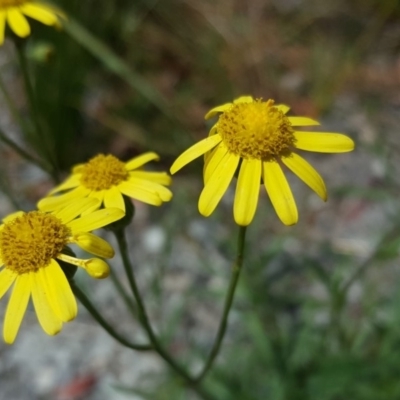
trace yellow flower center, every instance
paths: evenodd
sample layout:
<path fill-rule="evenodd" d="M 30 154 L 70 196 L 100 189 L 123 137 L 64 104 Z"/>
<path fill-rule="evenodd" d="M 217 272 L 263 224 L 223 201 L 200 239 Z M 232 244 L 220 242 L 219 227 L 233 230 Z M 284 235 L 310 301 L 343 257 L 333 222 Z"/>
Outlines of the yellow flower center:
<path fill-rule="evenodd" d="M 87 163 L 86 163 L 82 169 L 81 184 L 89 189 L 97 191 L 110 189 L 111 187 L 120 183 L 128 178 L 129 173 L 125 167 L 125 164 L 115 157 L 111 155 L 106 155 L 100 154 L 93 158 Z"/>
<path fill-rule="evenodd" d="M 69 228 L 59 219 L 53 215 L 43 213 L 39 211 L 31 211 L 20 216 L 4 224 L 3 228 L 0 232 L 0 253 L 5 267 L 19 274 L 34 272 L 48 265 L 52 259 L 59 255 L 66 244 L 71 233 Z"/>
<path fill-rule="evenodd" d="M 274 101 L 270 100 L 263 102 L 260 98 L 251 103 L 241 103 L 233 104 L 231 108 L 223 113 L 219 118 L 218 125 L 218 131 L 229 151 L 246 159 L 258 159 L 266 161 L 279 156 L 290 153 L 294 146 L 296 140 L 294 134 L 294 130 L 287 116 L 274 105 Z"/>
<path fill-rule="evenodd" d="M 18 6 L 23 5 L 23 4 L 28 2 L 32 0 L 0 0 L 0 8 L 6 8 Z"/>

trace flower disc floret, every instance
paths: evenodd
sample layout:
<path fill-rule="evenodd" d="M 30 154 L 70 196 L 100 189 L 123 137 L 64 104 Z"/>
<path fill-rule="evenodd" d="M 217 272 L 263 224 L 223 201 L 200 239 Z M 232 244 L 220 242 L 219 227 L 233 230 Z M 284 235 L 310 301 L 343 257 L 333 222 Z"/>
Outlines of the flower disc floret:
<path fill-rule="evenodd" d="M 19 274 L 31 272 L 35 272 L 40 268 L 48 265 L 62 250 L 68 242 L 68 238 L 71 233 L 69 228 L 63 224 L 61 220 L 53 215 L 42 213 L 37 211 L 33 211 L 24 214 L 7 223 L 5 223 L 0 233 L 0 247 L 1 257 L 7 268 Z"/>
<path fill-rule="evenodd" d="M 274 106 L 272 99 L 265 102 L 259 99 L 251 103 L 240 103 L 232 104 L 232 107 L 220 116 L 217 129 L 229 151 L 245 159 L 257 159 L 267 161 L 272 158 L 290 153 L 296 142 L 294 134 L 294 130 L 287 116 L 280 110 Z"/>
<path fill-rule="evenodd" d="M 108 190 L 113 186 L 117 185 L 128 178 L 129 173 L 125 167 L 125 163 L 122 162 L 117 158 L 112 155 L 107 155 L 99 154 L 90 160 L 84 165 L 82 169 L 81 184 L 87 188 L 93 190 Z"/>

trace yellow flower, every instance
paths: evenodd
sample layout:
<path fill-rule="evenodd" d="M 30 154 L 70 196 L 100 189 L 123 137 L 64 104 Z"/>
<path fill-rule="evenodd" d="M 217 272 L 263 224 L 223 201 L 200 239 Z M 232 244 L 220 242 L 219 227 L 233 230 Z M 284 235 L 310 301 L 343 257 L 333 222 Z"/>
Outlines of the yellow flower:
<path fill-rule="evenodd" d="M 32 18 L 46 25 L 53 26 L 60 26 L 59 17 L 64 17 L 64 14 L 56 8 L 50 5 L 44 3 L 31 0 L 0 0 L 0 45 L 2 45 L 4 41 L 5 29 L 6 21 L 14 33 L 20 37 L 28 37 L 31 31 L 30 26 L 25 16 Z"/>
<path fill-rule="evenodd" d="M 204 187 L 199 199 L 199 210 L 202 215 L 209 216 L 215 209 L 228 187 L 237 170 L 238 178 L 234 202 L 234 218 L 237 225 L 246 226 L 251 223 L 257 207 L 260 184 L 263 182 L 274 208 L 284 225 L 294 225 L 298 220 L 298 212 L 293 195 L 282 169 L 282 164 L 290 169 L 326 202 L 327 196 L 324 181 L 316 170 L 303 158 L 294 151 L 298 149 L 326 153 L 339 153 L 354 150 L 354 142 L 344 134 L 308 131 L 297 131 L 293 127 L 319 125 L 318 121 L 305 117 L 291 117 L 285 116 L 289 109 L 286 105 L 275 105 L 273 100 L 263 101 L 246 95 L 230 102 L 211 109 L 204 118 L 208 119 L 220 113 L 218 121 L 211 129 L 209 136 L 192 146 L 179 156 L 169 170 L 173 174 L 201 155 L 205 154 L 204 171 Z"/>
<path fill-rule="evenodd" d="M 70 244 L 75 244 L 96 256 L 108 258 L 113 257 L 114 253 L 112 248 L 106 241 L 89 232 L 100 228 L 117 220 L 123 216 L 123 211 L 116 209 L 100 210 L 82 218 L 74 218 L 79 214 L 69 206 L 59 212 L 50 214 L 39 211 L 24 212 L 20 211 L 5 218 L 0 228 L 0 300 L 9 288 L 14 284 L 5 315 L 3 334 L 6 343 L 12 344 L 16 337 L 24 314 L 31 296 L 36 314 L 40 324 L 45 332 L 50 335 L 55 335 L 61 330 L 63 322 L 69 322 L 77 316 L 77 304 L 67 279 L 60 265 L 56 260 L 84 268 L 93 278 L 105 278 L 109 272 L 109 267 L 104 261 L 98 258 L 86 259 L 79 259 L 66 254 L 65 247 Z M 86 200 L 81 203 L 83 207 L 90 205 L 91 200 Z"/>
<path fill-rule="evenodd" d="M 171 178 L 166 172 L 152 172 L 142 170 L 143 165 L 150 161 L 159 159 L 158 155 L 152 152 L 148 152 L 136 157 L 125 163 L 112 155 L 97 155 L 86 163 L 74 167 L 71 176 L 50 192 L 48 196 L 38 203 L 38 208 L 43 211 L 52 211 L 69 204 L 75 203 L 79 207 L 79 201 L 84 198 L 94 198 L 100 201 L 94 209 L 99 208 L 102 204 L 106 208 L 119 208 L 125 212 L 125 205 L 123 195 L 133 198 L 152 205 L 159 206 L 173 197 L 170 190 L 163 186 L 171 184 Z"/>

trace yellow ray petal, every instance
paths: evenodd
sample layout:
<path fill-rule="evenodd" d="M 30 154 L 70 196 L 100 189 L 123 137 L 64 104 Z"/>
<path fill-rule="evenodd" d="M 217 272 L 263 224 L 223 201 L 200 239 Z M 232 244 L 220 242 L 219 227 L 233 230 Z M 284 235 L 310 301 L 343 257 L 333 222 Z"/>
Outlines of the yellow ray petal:
<path fill-rule="evenodd" d="M 307 117 L 288 117 L 290 122 L 292 125 L 293 126 L 314 126 L 319 125 L 321 124 L 317 121 Z"/>
<path fill-rule="evenodd" d="M 218 133 L 218 122 L 214 124 L 211 128 L 209 132 L 208 136 L 210 136 L 214 135 Z"/>
<path fill-rule="evenodd" d="M 39 6 L 41 7 L 39 8 L 46 10 L 51 13 L 56 15 L 62 18 L 67 19 L 67 17 L 65 13 L 60 9 L 59 8 L 48 3 L 36 2 L 35 0 L 35 4 Z"/>
<path fill-rule="evenodd" d="M 24 15 L 20 12 L 19 8 L 14 7 L 16 8 L 11 8 L 7 9 L 7 20 L 10 27 L 16 35 L 23 38 L 28 36 L 30 33 L 30 27 L 28 22 Z"/>
<path fill-rule="evenodd" d="M 72 237 L 71 242 L 76 243 L 80 247 L 86 251 L 94 255 L 105 258 L 112 258 L 114 255 L 114 251 L 112 247 L 108 242 L 101 238 L 91 233 L 84 232 L 76 234 Z"/>
<path fill-rule="evenodd" d="M 199 212 L 204 216 L 209 216 L 215 209 L 228 187 L 235 173 L 239 163 L 240 157 L 232 153 L 227 153 L 225 157 L 221 161 L 218 167 L 210 177 L 200 196 L 198 204 Z"/>
<path fill-rule="evenodd" d="M 49 265 L 43 268 L 41 273 L 37 275 L 39 281 L 41 286 L 44 287 L 46 292 L 48 301 L 52 309 L 58 318 L 63 322 L 67 322 L 73 320 L 77 314 L 77 304 L 69 283 L 64 273 L 58 263 L 52 259 Z"/>
<path fill-rule="evenodd" d="M 4 43 L 5 31 L 6 15 L 6 11 L 4 10 L 0 10 L 0 46 Z"/>
<path fill-rule="evenodd" d="M 214 135 L 206 138 L 198 142 L 189 148 L 180 155 L 171 166 L 170 171 L 171 174 L 174 174 L 184 166 L 207 152 L 217 145 L 222 139 L 220 135 Z"/>
<path fill-rule="evenodd" d="M 11 286 L 17 277 L 17 274 L 6 268 L 3 268 L 0 272 L 0 299 L 1 299 Z"/>
<path fill-rule="evenodd" d="M 233 102 L 234 104 L 245 103 L 252 103 L 254 100 L 255 99 L 251 96 L 242 96 L 238 98 L 236 98 Z"/>
<path fill-rule="evenodd" d="M 215 147 L 211 150 L 205 153 L 203 157 L 204 158 L 204 162 L 203 171 L 205 167 L 206 168 L 207 165 L 212 156 L 216 151 L 219 146 L 222 145 L 223 142 L 220 143 L 220 144 Z"/>
<path fill-rule="evenodd" d="M 125 212 L 125 203 L 122 194 L 116 186 L 113 186 L 105 192 L 104 199 L 104 204 L 105 208 L 116 208 L 120 209 Z"/>
<path fill-rule="evenodd" d="M 234 205 L 234 217 L 235 221 L 238 225 L 245 226 L 249 225 L 252 221 L 257 207 L 259 196 L 259 192 L 261 180 L 262 161 L 255 159 L 244 159 L 241 165 L 235 194 Z"/>
<path fill-rule="evenodd" d="M 219 113 L 224 112 L 231 108 L 233 104 L 234 103 L 227 103 L 220 105 L 213 108 L 206 114 L 204 118 L 207 120 L 213 117 Z"/>
<path fill-rule="evenodd" d="M 290 109 L 290 107 L 286 105 L 282 104 L 278 104 L 280 105 L 275 105 L 275 107 L 283 113 L 286 114 Z"/>
<path fill-rule="evenodd" d="M 92 198 L 94 198 L 98 200 L 102 203 L 103 203 L 106 190 L 92 190 L 89 194 L 88 196 Z"/>
<path fill-rule="evenodd" d="M 156 194 L 160 197 L 162 201 L 170 201 L 172 197 L 172 192 L 167 188 L 157 183 L 146 180 L 135 178 L 130 178 L 128 182 L 138 187 L 139 189 L 148 191 Z"/>
<path fill-rule="evenodd" d="M 203 176 L 205 186 L 206 185 L 210 177 L 211 177 L 215 170 L 219 165 L 222 159 L 224 158 L 228 151 L 227 147 L 222 143 L 220 143 L 214 150 L 211 156 L 208 160 L 204 165 Z"/>
<path fill-rule="evenodd" d="M 339 153 L 352 151 L 354 148 L 354 143 L 352 139 L 345 135 L 338 133 L 312 132 L 304 132 L 296 131 L 295 136 L 296 140 L 295 147 L 302 150 L 325 153 Z"/>
<path fill-rule="evenodd" d="M 53 211 L 59 208 L 63 208 L 74 199 L 80 199 L 88 196 L 91 190 L 81 186 L 80 186 L 67 193 L 55 196 L 49 197 L 44 198 L 39 201 L 37 205 L 39 210 L 48 212 Z"/>
<path fill-rule="evenodd" d="M 89 232 L 103 227 L 112 223 L 122 218 L 125 214 L 122 210 L 109 208 L 110 209 L 103 209 L 95 211 L 88 215 L 83 216 L 68 223 L 67 225 L 71 230 L 73 235 L 77 233 L 85 232 Z"/>
<path fill-rule="evenodd" d="M 128 161 L 125 165 L 126 169 L 129 171 L 131 171 L 138 168 L 151 161 L 155 160 L 159 160 L 159 155 L 153 152 L 147 152 Z"/>
<path fill-rule="evenodd" d="M 46 25 L 58 25 L 58 19 L 56 15 L 45 8 L 38 4 L 30 3 L 26 3 L 20 6 L 20 10 L 26 15 Z"/>
<path fill-rule="evenodd" d="M 273 206 L 278 216 L 285 225 L 292 225 L 298 222 L 298 213 L 296 204 L 292 192 L 284 174 L 280 166 L 277 162 L 263 162 L 263 174 L 264 184 Z"/>
<path fill-rule="evenodd" d="M 69 189 L 75 188 L 76 187 L 80 185 L 81 174 L 73 174 L 62 183 L 54 188 L 49 192 L 49 195 Z"/>
<path fill-rule="evenodd" d="M 56 315 L 50 305 L 47 295 L 46 288 L 42 284 L 43 280 L 38 277 L 38 275 L 43 273 L 43 267 L 37 271 L 38 272 L 33 274 L 32 297 L 33 302 L 36 314 L 39 322 L 43 330 L 49 335 L 54 335 L 61 331 L 62 326 L 62 322 Z"/>
<path fill-rule="evenodd" d="M 24 315 L 26 310 L 31 292 L 32 282 L 32 274 L 29 273 L 19 275 L 15 282 L 9 302 L 7 306 L 4 322 L 3 331 L 4 341 L 9 344 L 13 343 L 16 337 Z"/>
<path fill-rule="evenodd" d="M 72 174 L 75 175 L 80 175 L 80 177 L 83 170 L 84 170 L 85 164 L 86 163 L 81 163 L 79 164 L 75 164 L 72 168 Z"/>
<path fill-rule="evenodd" d="M 145 190 L 130 182 L 123 182 L 118 185 L 119 190 L 124 194 L 129 197 L 151 205 L 158 206 L 162 205 L 163 201 L 157 193 Z"/>
<path fill-rule="evenodd" d="M 149 180 L 150 181 L 158 183 L 162 185 L 169 185 L 171 184 L 172 178 L 167 173 L 163 172 L 141 171 L 134 171 L 130 173 L 131 178 L 132 177 Z"/>
<path fill-rule="evenodd" d="M 282 157 L 282 162 L 294 173 L 302 180 L 313 190 L 317 193 L 318 196 L 325 201 L 327 200 L 327 192 L 325 184 L 321 176 L 305 159 L 298 155 L 293 152 L 290 156 L 286 157 Z"/>
<path fill-rule="evenodd" d="M 85 212 L 90 209 L 91 210 L 98 209 L 101 204 L 97 199 L 91 198 L 82 198 L 84 199 L 75 200 L 71 201 L 68 205 L 61 209 L 53 213 L 57 218 L 61 219 L 64 224 L 66 224 Z"/>
<path fill-rule="evenodd" d="M 6 223 L 8 223 L 26 213 L 22 211 L 18 211 L 8 215 L 7 217 L 3 218 L 3 222 Z"/>

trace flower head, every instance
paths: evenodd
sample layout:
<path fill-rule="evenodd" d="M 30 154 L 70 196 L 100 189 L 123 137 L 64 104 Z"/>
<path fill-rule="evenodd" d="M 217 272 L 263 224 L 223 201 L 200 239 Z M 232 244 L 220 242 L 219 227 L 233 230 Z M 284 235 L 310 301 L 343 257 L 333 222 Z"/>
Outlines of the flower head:
<path fill-rule="evenodd" d="M 24 212 L 20 211 L 5 218 L 0 228 L 0 299 L 14 284 L 6 311 L 3 330 L 4 341 L 10 344 L 14 342 L 30 298 L 32 297 L 34 307 L 40 324 L 45 332 L 50 335 L 54 335 L 61 330 L 63 322 L 69 322 L 77 316 L 77 304 L 67 279 L 60 265 L 61 262 L 84 268 L 93 278 L 103 278 L 108 276 L 109 270 L 108 264 L 99 258 L 85 259 L 79 259 L 70 255 L 66 248 L 70 244 L 75 244 L 88 252 L 100 257 L 111 258 L 114 254 L 112 247 L 104 240 L 89 232 L 114 222 L 123 216 L 123 212 L 117 209 L 101 210 L 84 217 L 76 218 L 77 214 L 70 206 L 57 213 L 46 213 L 39 211 Z"/>
<path fill-rule="evenodd" d="M 102 206 L 106 208 L 118 208 L 125 211 L 124 195 L 158 207 L 165 201 L 169 201 L 172 197 L 171 191 L 163 185 L 168 185 L 172 182 L 170 176 L 164 172 L 143 171 L 143 165 L 153 160 L 158 160 L 158 155 L 149 151 L 124 163 L 114 156 L 101 154 L 94 157 L 85 164 L 79 165 L 73 168 L 72 175 L 50 192 L 48 196 L 38 203 L 38 208 L 44 211 L 53 211 L 69 204 L 74 204 L 78 207 L 81 199 L 88 198 L 97 199 L 98 203 L 94 206 L 94 210 Z M 89 209 L 86 213 L 93 211 Z"/>
<path fill-rule="evenodd" d="M 236 224 L 244 226 L 249 225 L 254 217 L 258 201 L 260 184 L 263 183 L 278 216 L 285 225 L 295 224 L 298 219 L 298 212 L 293 195 L 282 169 L 283 164 L 290 169 L 325 201 L 327 197 L 327 191 L 323 180 L 317 171 L 303 158 L 294 151 L 302 150 L 326 153 L 339 153 L 354 150 L 354 142 L 344 134 L 309 131 L 297 131 L 294 127 L 319 125 L 318 121 L 305 117 L 291 117 L 286 115 L 290 107 L 283 105 L 275 105 L 273 100 L 264 101 L 243 95 L 232 103 L 227 103 L 214 108 L 206 114 L 206 119 L 219 115 L 217 123 L 211 128 L 209 136 L 192 146 L 179 156 L 170 168 L 172 175 L 200 155 L 205 155 L 204 170 L 204 187 L 199 199 L 199 210 L 202 215 L 209 216 L 215 209 L 227 189 L 237 170 L 239 171 L 234 202 L 234 217 Z"/>
<path fill-rule="evenodd" d="M 62 12 L 53 6 L 40 2 L 32 0 L 0 0 L 0 46 L 4 41 L 5 27 L 6 21 L 14 33 L 20 37 L 28 37 L 31 31 L 30 26 L 25 16 L 32 18 L 46 25 L 53 26 L 60 26 L 59 18 L 65 16 Z"/>

